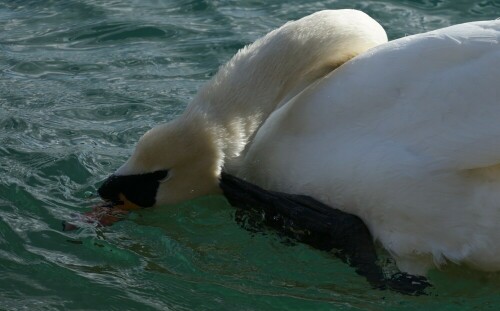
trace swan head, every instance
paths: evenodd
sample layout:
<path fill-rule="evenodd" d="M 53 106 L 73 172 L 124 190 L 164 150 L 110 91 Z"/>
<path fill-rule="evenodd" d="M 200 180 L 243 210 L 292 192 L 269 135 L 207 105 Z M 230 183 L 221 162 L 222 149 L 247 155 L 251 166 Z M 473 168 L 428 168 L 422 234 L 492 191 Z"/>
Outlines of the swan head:
<path fill-rule="evenodd" d="M 199 92 L 179 119 L 152 129 L 141 138 L 129 160 L 104 182 L 99 191 L 100 196 L 107 201 L 138 207 L 173 204 L 203 195 L 220 193 L 219 180 L 222 165 L 228 168 L 235 164 L 230 161 L 242 156 L 245 147 L 268 116 L 283 103 L 294 97 L 314 82 L 328 74 L 342 63 L 372 47 L 388 41 L 384 29 L 366 14 L 355 10 L 320 11 L 294 22 L 288 23 L 239 51 Z"/>
<path fill-rule="evenodd" d="M 197 130 L 192 125 L 194 121 L 190 122 L 191 126 L 184 126 L 183 122 L 178 119 L 151 129 L 140 138 L 131 157 L 112 175 L 105 181 L 98 191 L 101 198 L 114 204 L 121 205 L 126 209 L 174 204 L 200 196 L 219 193 L 220 160 L 218 151 L 209 132 Z"/>

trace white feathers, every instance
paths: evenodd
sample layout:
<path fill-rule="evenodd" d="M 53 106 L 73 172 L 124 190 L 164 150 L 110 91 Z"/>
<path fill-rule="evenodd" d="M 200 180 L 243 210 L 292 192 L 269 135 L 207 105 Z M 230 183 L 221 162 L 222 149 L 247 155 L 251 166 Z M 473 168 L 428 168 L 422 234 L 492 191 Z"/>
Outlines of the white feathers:
<path fill-rule="evenodd" d="M 401 270 L 424 274 L 429 266 L 450 261 L 469 264 L 484 270 L 500 270 L 500 128 L 500 21 L 487 21 L 459 25 L 386 43 L 387 38 L 381 26 L 362 12 L 351 10 L 319 12 L 279 28 L 239 52 L 203 87 L 182 116 L 168 125 L 157 128 L 141 140 L 134 154 L 120 172 L 138 172 L 155 169 L 170 169 L 173 177 L 161 185 L 156 198 L 158 204 L 170 203 L 215 191 L 221 168 L 271 190 L 308 195 L 361 217 L 369 227 L 373 235 L 396 258 Z"/>
<path fill-rule="evenodd" d="M 352 60 L 308 88 L 270 116 L 257 134 L 246 156 L 239 174 L 269 189 L 310 195 L 359 216 L 367 223 L 375 237 L 396 257 L 401 268 L 412 273 L 424 273 L 432 262 L 440 264 L 448 260 L 467 263 L 485 270 L 500 270 L 500 229 L 500 86 L 500 21 L 463 24 L 393 41 L 378 47 Z"/>
<path fill-rule="evenodd" d="M 297 94 L 316 80 L 324 76 L 349 59 L 377 45 L 387 42 L 387 37 L 382 27 L 365 13 L 354 10 L 331 10 L 318 12 L 293 22 L 288 23 L 239 51 L 198 93 L 187 109 L 183 117 L 188 119 L 192 115 L 202 115 L 216 126 L 221 126 L 218 136 L 223 140 L 224 152 L 227 160 L 238 156 L 265 119 L 282 103 Z"/>

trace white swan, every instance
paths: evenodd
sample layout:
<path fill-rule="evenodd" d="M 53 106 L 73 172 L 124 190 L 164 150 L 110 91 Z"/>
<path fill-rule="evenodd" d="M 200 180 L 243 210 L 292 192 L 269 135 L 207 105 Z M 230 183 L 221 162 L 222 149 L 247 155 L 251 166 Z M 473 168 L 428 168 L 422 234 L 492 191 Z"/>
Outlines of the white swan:
<path fill-rule="evenodd" d="M 500 109 L 500 20 L 464 24 L 404 38 L 383 44 L 387 39 L 382 27 L 362 12 L 351 10 L 319 12 L 283 26 L 242 50 L 202 88 L 181 117 L 167 124 L 154 128 L 142 137 L 130 159 L 115 174 L 115 178 L 162 172 L 157 178 L 151 204 L 168 204 L 218 191 L 217 182 L 222 169 L 271 190 L 308 195 L 361 217 L 377 240 L 392 254 L 403 271 L 424 275 L 433 264 L 440 265 L 447 260 L 490 271 L 500 270 Z M 114 194 L 104 193 L 104 197 L 119 196 L 133 201 L 125 188 L 116 185 Z M 347 59 L 362 54 L 334 70 Z"/>

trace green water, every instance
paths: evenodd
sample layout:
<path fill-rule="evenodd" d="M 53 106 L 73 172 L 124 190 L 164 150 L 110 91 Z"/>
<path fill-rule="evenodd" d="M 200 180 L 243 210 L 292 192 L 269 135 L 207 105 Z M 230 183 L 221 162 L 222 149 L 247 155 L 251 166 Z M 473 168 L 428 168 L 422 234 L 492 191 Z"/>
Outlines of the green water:
<path fill-rule="evenodd" d="M 174 207 L 165 207 L 132 215 L 130 219 L 105 229 L 85 228 L 72 232 L 61 232 L 61 220 L 85 211 L 98 200 L 95 195 L 99 183 L 126 159 L 139 136 L 152 126 L 170 120 L 180 113 L 202 84 L 241 47 L 285 22 L 325 8 L 359 8 L 374 16 L 394 38 L 468 21 L 500 18 L 500 1 L 433 0 L 407 1 L 330 1 L 276 0 L 268 1 L 136 0 L 94 1 L 76 0 L 16 1 L 2 0 L 0 8 L 0 310 L 430 310 L 497 310 L 500 306 L 500 277 L 457 268 L 431 272 L 430 279 L 434 286 L 429 296 L 411 297 L 373 289 L 348 266 L 331 255 L 300 245 L 291 245 L 272 232 L 253 234 L 240 228 L 234 220 L 234 211 L 222 197 L 206 197 Z M 395 268 L 389 263 L 384 267 L 389 271 Z"/>

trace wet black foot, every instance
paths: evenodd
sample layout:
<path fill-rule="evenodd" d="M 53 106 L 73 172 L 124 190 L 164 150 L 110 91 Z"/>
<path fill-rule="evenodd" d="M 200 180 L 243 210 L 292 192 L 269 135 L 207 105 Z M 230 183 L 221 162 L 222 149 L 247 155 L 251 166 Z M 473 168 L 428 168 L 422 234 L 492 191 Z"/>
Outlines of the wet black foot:
<path fill-rule="evenodd" d="M 425 277 L 412 275 L 400 272 L 393 275 L 388 279 L 386 281 L 387 287 L 392 290 L 403 294 L 419 296 L 417 295 L 426 295 L 426 289 L 432 286 Z"/>
<path fill-rule="evenodd" d="M 235 216 L 247 230 L 258 231 L 265 227 L 271 227 L 287 237 L 325 251 L 337 250 L 336 254 L 345 262 L 355 268 L 357 273 L 366 278 L 372 287 L 379 289 L 390 289 L 404 294 L 415 295 L 425 294 L 425 289 L 431 286 L 425 278 L 401 273 L 386 278 L 381 268 L 377 263 L 377 256 L 372 237 L 367 227 L 359 217 L 341 211 L 326 205 L 308 196 L 294 195 L 263 190 L 259 187 L 244 181 L 228 174 L 222 173 L 220 186 L 229 202 L 234 206 L 240 209 Z"/>

